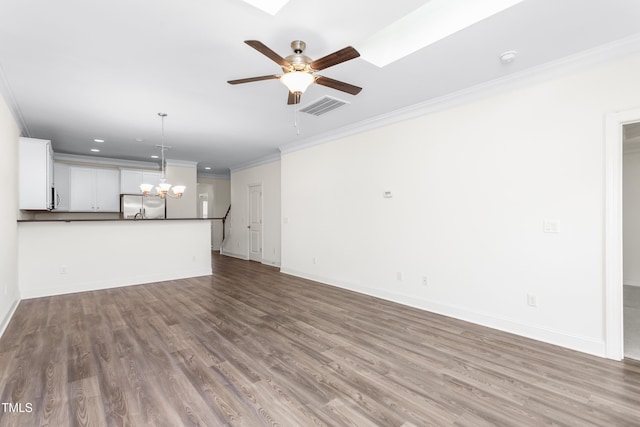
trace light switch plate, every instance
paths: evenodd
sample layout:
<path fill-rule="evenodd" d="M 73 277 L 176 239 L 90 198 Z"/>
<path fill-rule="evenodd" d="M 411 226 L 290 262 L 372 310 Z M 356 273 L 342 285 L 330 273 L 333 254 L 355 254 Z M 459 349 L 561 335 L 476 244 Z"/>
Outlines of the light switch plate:
<path fill-rule="evenodd" d="M 560 222 L 559 220 L 551 219 L 545 219 L 543 222 L 543 232 L 546 233 L 559 233 L 560 231 Z"/>

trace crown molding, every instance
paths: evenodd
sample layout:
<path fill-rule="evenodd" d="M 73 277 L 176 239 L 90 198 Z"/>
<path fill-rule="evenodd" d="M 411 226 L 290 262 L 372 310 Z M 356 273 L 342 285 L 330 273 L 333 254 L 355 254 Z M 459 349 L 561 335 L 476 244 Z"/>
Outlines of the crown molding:
<path fill-rule="evenodd" d="M 339 128 L 335 130 L 280 146 L 279 148 L 282 154 L 293 152 L 399 122 L 421 116 L 451 108 L 489 96 L 563 76 L 605 63 L 620 59 L 640 52 L 640 35 L 635 35 L 606 44 L 557 60 L 521 71 L 423 102 Z"/>
<path fill-rule="evenodd" d="M 138 168 L 147 169 L 160 170 L 159 163 L 153 162 L 136 161 L 110 158 L 60 153 L 55 152 L 54 155 L 54 160 L 70 163 L 77 163 L 91 165 L 95 165 Z"/>
<path fill-rule="evenodd" d="M 242 163 L 237 165 L 230 168 L 230 172 L 233 173 L 243 170 L 248 169 L 281 160 L 281 153 L 280 152 L 262 157 L 258 159 Z"/>
<path fill-rule="evenodd" d="M 197 166 L 198 162 L 181 160 L 167 159 L 165 160 L 167 166 L 190 167 L 197 168 Z"/>
<path fill-rule="evenodd" d="M 226 174 L 206 173 L 198 173 L 197 176 L 198 179 L 222 180 L 230 180 L 230 174 Z"/>
<path fill-rule="evenodd" d="M 61 153 L 54 153 L 54 160 L 64 162 L 90 164 L 123 167 L 130 167 L 147 169 L 160 170 L 159 162 L 138 161 L 110 158 Z M 197 162 L 178 160 L 173 160 L 167 159 L 166 162 L 167 166 L 197 167 Z"/>

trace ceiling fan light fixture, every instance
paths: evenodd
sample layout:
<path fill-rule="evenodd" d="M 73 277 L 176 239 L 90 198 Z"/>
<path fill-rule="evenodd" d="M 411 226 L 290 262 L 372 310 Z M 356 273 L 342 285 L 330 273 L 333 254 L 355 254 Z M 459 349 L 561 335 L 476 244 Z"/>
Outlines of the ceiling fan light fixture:
<path fill-rule="evenodd" d="M 362 88 L 343 82 L 326 77 L 313 74 L 316 72 L 356 58 L 361 55 L 351 45 L 318 59 L 314 60 L 303 54 L 306 43 L 300 40 L 294 40 L 290 46 L 295 53 L 284 58 L 258 40 L 245 40 L 245 44 L 255 49 L 280 66 L 285 75 L 267 75 L 226 81 L 233 85 L 275 79 L 280 80 L 287 88 L 289 92 L 287 100 L 287 105 L 296 105 L 300 103 L 301 96 L 308 86 L 314 83 L 354 95 L 358 94 Z"/>
<path fill-rule="evenodd" d="M 312 84 L 315 79 L 315 77 L 310 73 L 302 71 L 293 71 L 286 73 L 280 77 L 280 81 L 288 88 L 291 93 L 295 93 L 297 92 L 302 93 Z"/>

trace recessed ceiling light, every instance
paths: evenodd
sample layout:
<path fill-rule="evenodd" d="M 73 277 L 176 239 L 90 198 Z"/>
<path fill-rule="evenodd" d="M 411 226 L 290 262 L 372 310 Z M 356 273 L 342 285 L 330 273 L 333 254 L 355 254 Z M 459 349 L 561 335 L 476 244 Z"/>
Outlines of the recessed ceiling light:
<path fill-rule="evenodd" d="M 206 167 L 203 169 L 207 170 L 211 170 L 213 168 L 209 167 Z"/>
<path fill-rule="evenodd" d="M 151 158 L 156 159 L 160 158 L 159 157 L 158 155 L 151 155 Z"/>
<path fill-rule="evenodd" d="M 89 151 L 94 152 L 100 152 L 100 149 L 94 148 L 93 148 Z"/>
<path fill-rule="evenodd" d="M 99 143 L 101 143 L 106 142 L 102 139 L 94 139 L 93 141 Z"/>
<path fill-rule="evenodd" d="M 143 142 L 143 139 L 141 138 L 136 138 L 135 141 L 138 142 Z"/>
<path fill-rule="evenodd" d="M 263 11 L 272 15 L 276 15 L 277 13 L 289 0 L 243 0 L 247 3 Z"/>
<path fill-rule="evenodd" d="M 519 3 L 524 0 L 431 0 L 422 6 L 373 35 L 357 46 L 362 58 L 375 65 L 382 67 L 402 58 L 487 18 Z"/>

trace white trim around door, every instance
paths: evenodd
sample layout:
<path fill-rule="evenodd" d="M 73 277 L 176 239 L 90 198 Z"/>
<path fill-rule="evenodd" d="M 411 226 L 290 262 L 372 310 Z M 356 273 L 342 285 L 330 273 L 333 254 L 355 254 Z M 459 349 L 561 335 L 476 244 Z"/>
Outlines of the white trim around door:
<path fill-rule="evenodd" d="M 605 283 L 604 295 L 605 299 L 605 345 L 606 357 L 615 360 L 620 360 L 624 357 L 623 318 L 623 255 L 622 246 L 623 238 L 622 215 L 622 191 L 623 129 L 624 125 L 640 121 L 640 108 L 627 111 L 607 114 L 605 125 L 605 247 L 604 277 Z"/>

